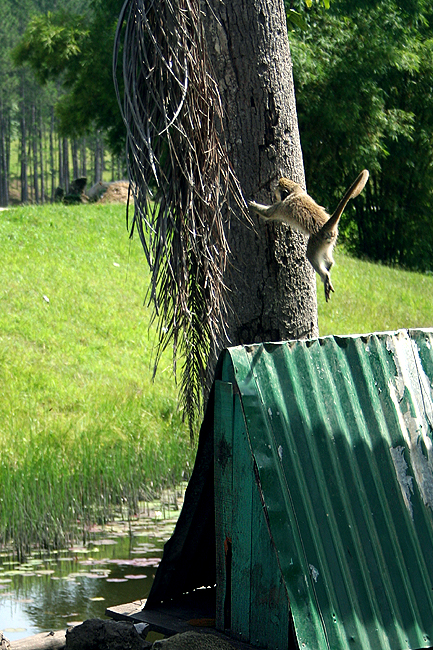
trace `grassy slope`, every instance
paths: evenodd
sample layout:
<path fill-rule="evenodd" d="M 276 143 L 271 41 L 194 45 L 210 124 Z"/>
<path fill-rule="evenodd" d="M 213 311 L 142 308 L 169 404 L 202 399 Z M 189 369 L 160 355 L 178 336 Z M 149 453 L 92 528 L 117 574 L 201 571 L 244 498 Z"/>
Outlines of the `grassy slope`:
<path fill-rule="evenodd" d="M 22 207 L 0 213 L 0 387 L 0 492 L 5 496 L 0 508 L 0 534 L 17 536 L 24 527 L 28 538 L 32 537 L 31 525 L 26 519 L 37 519 L 37 510 L 43 509 L 49 525 L 63 518 L 86 518 L 87 503 L 98 502 L 98 513 L 108 502 L 138 498 L 137 486 L 159 485 L 178 480 L 193 456 L 187 432 L 178 413 L 170 357 L 166 356 L 154 383 L 152 379 L 152 336 L 148 329 L 149 312 L 143 306 L 146 289 L 146 265 L 138 239 L 130 242 L 126 231 L 124 206 L 93 205 L 89 206 L 70 206 Z"/>
<path fill-rule="evenodd" d="M 335 334 L 368 333 L 374 331 L 386 331 L 402 328 L 433 327 L 433 277 L 417 273 L 370 263 L 352 258 L 345 254 L 339 249 L 335 253 L 336 265 L 332 271 L 332 279 L 335 290 L 329 303 L 325 302 L 322 282 L 317 283 L 320 335 Z"/>
<path fill-rule="evenodd" d="M 109 516 L 109 504 L 127 500 L 133 508 L 142 488 L 180 479 L 182 469 L 192 462 L 194 452 L 178 413 L 170 356 L 166 356 L 154 383 L 152 379 L 152 336 L 148 329 L 149 312 L 143 305 L 147 284 L 146 266 L 138 240 L 129 241 L 125 227 L 125 207 L 94 205 L 90 206 L 22 207 L 0 213 L 0 495 L 0 540 L 13 536 L 24 544 L 36 540 L 43 544 L 64 543 L 63 535 L 76 523 Z M 433 278 L 356 260 L 337 250 L 333 280 L 336 291 L 329 304 L 325 304 L 322 285 L 318 283 L 319 321 L 321 335 L 354 333 L 433 325 Z"/>

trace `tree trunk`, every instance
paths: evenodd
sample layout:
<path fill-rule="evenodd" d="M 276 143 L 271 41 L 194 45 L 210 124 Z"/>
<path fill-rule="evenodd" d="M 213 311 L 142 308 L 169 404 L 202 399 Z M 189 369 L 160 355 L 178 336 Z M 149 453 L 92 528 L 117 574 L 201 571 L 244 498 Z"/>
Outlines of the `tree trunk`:
<path fill-rule="evenodd" d="M 44 157 L 44 128 L 42 116 L 42 110 L 40 110 L 39 119 L 38 137 L 39 143 L 39 160 L 41 173 L 40 188 L 40 200 L 43 205 L 45 201 L 45 180 Z"/>
<path fill-rule="evenodd" d="M 21 179 L 21 203 L 27 203 L 29 198 L 28 193 L 27 159 L 26 142 L 26 118 L 25 105 L 24 94 L 22 98 L 21 113 Z"/>
<path fill-rule="evenodd" d="M 0 205 L 5 208 L 8 204 L 8 178 L 7 145 L 7 137 L 6 133 L 7 123 L 3 101 L 0 103 L 0 172 L 1 176 L 0 181 Z"/>
<path fill-rule="evenodd" d="M 59 177 L 59 187 L 63 189 L 64 191 L 65 187 L 64 172 L 63 155 L 62 144 L 62 140 L 59 136 L 58 145 L 58 155 Z"/>
<path fill-rule="evenodd" d="M 102 139 L 99 129 L 96 134 L 95 146 L 94 157 L 94 183 L 102 182 L 102 176 L 104 168 L 104 155 Z"/>
<path fill-rule="evenodd" d="M 9 192 L 10 170 L 11 146 L 11 132 L 12 128 L 11 123 L 11 117 L 10 108 L 8 108 L 7 113 L 7 117 L 5 123 L 5 166 L 6 172 L 5 183 L 5 187 L 6 205 L 10 204 L 9 203 Z"/>
<path fill-rule="evenodd" d="M 32 103 L 31 112 L 31 128 L 32 150 L 33 176 L 34 197 L 34 201 L 38 204 L 40 199 L 39 195 L 38 170 L 38 137 L 36 115 L 36 106 Z"/>
<path fill-rule="evenodd" d="M 51 107 L 50 124 L 49 144 L 50 156 L 50 164 L 51 186 L 51 203 L 53 203 L 55 198 L 56 183 L 55 182 L 56 178 L 54 158 L 54 107 Z"/>
<path fill-rule="evenodd" d="M 84 136 L 81 141 L 81 174 L 83 177 L 87 177 L 87 151 L 86 153 L 87 145 L 86 139 Z"/>
<path fill-rule="evenodd" d="M 230 158 L 246 198 L 271 203 L 271 191 L 281 174 L 287 176 L 305 186 L 304 174 L 297 119 L 291 61 L 283 0 L 232 0 L 228 3 L 210 0 L 203 5 L 208 52 L 223 103 L 225 137 Z M 253 227 L 243 218 L 230 218 L 228 235 L 232 256 L 226 279 L 232 306 L 228 318 L 228 331 L 231 344 L 313 337 L 318 335 L 316 289 L 314 272 L 306 257 L 306 238 L 284 225 L 267 224 L 253 216 Z"/>
<path fill-rule="evenodd" d="M 78 160 L 78 143 L 76 139 L 73 139 L 72 144 L 72 152 L 73 174 L 73 178 L 76 179 L 80 176 Z"/>
<path fill-rule="evenodd" d="M 70 181 L 69 166 L 69 149 L 67 137 L 62 139 L 63 157 L 63 177 L 65 194 L 68 194 L 69 190 Z"/>

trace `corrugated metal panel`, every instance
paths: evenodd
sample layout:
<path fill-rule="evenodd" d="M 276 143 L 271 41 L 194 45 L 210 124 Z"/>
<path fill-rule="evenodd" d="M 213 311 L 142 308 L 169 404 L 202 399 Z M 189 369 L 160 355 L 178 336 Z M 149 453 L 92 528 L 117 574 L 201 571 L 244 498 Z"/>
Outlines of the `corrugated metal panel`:
<path fill-rule="evenodd" d="M 228 351 L 240 392 L 250 445 L 258 470 L 261 489 L 281 569 L 288 591 L 300 648 L 365 649 L 397 650 L 433 646 L 433 456 L 432 447 L 433 413 L 432 391 L 433 365 L 433 330 L 405 331 L 349 337 L 328 337 L 312 341 L 237 347 Z"/>

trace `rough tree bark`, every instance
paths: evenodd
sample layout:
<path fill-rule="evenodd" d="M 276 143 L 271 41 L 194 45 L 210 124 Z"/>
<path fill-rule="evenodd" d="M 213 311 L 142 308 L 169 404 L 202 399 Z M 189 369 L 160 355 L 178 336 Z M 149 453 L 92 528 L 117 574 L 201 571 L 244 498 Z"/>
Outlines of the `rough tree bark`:
<path fill-rule="evenodd" d="M 205 0 L 203 4 L 208 51 L 222 100 L 224 112 L 224 131 L 230 157 L 246 198 L 270 202 L 272 189 L 280 175 L 285 175 L 305 186 L 302 156 L 298 129 L 291 61 L 283 0 L 232 0 L 226 4 L 218 0 Z M 268 225 L 253 217 L 254 227 L 249 226 L 243 218 L 230 220 L 228 237 L 232 256 L 226 280 L 230 293 L 231 308 L 228 321 L 228 332 L 232 344 L 314 337 L 318 335 L 316 289 L 313 269 L 305 258 L 306 238 L 284 225 Z"/>
<path fill-rule="evenodd" d="M 123 110 L 128 132 L 128 164 L 135 197 L 134 227 L 138 229 L 151 270 L 151 291 L 157 316 L 160 350 L 173 341 L 176 359 L 182 359 L 181 400 L 191 424 L 206 395 L 217 355 L 225 345 L 317 336 L 317 310 L 314 271 L 306 260 L 306 240 L 283 225 L 266 225 L 240 208 L 245 199 L 269 200 L 280 173 L 304 184 L 303 164 L 298 129 L 291 63 L 283 0 L 163 0 L 157 5 L 147 0 L 126 0 L 122 10 L 116 37 L 114 67 L 116 80 L 122 26 L 124 22 L 123 82 L 125 91 Z M 151 179 L 158 188 L 159 202 L 148 201 L 155 194 Z M 230 196 L 232 212 L 223 212 Z M 222 107 L 222 115 L 214 83 L 218 86 Z"/>

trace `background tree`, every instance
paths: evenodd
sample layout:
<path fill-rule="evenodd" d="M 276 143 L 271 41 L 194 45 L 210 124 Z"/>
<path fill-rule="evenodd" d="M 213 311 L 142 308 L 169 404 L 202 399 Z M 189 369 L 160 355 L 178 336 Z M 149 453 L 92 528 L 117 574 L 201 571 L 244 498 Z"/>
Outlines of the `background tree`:
<path fill-rule="evenodd" d="M 128 130 L 128 160 L 136 198 L 135 220 L 152 272 L 152 296 L 159 321 L 160 347 L 173 343 L 175 355 L 182 358 L 182 399 L 191 423 L 203 400 L 202 391 L 217 353 L 224 345 L 313 336 L 318 334 L 314 274 L 305 259 L 305 240 L 284 226 L 267 226 L 248 216 L 244 198 L 269 199 L 271 187 L 280 171 L 303 184 L 304 180 L 297 124 L 291 64 L 283 2 L 279 0 L 252 0 L 248 3 L 208 1 L 201 10 L 200 2 L 174 2 L 146 3 L 141 0 L 127 0 L 120 19 L 117 44 L 120 48 L 120 26 L 126 21 L 124 48 L 125 119 Z M 159 201 L 152 203 L 149 199 L 155 185 Z"/>
<path fill-rule="evenodd" d="M 119 154 L 124 152 L 124 128 L 114 91 L 111 66 L 114 37 L 118 17 L 122 4 L 121 0 L 93 0 L 88 6 L 87 11 L 78 14 L 76 10 L 66 9 L 37 15 L 32 18 L 20 40 L 12 52 L 16 65 L 28 64 L 42 85 L 51 80 L 59 81 L 63 91 L 58 97 L 55 107 L 55 111 L 59 121 L 58 130 L 64 136 L 75 138 L 93 131 L 103 130 L 113 152 Z"/>
<path fill-rule="evenodd" d="M 69 176 L 75 179 L 77 168 L 80 175 L 86 175 L 90 186 L 105 169 L 106 153 L 111 154 L 111 180 L 123 177 L 125 172 L 119 158 L 124 159 L 124 130 L 117 104 L 112 80 L 111 65 L 114 34 L 121 2 L 92 0 L 24 0 L 18 5 L 12 0 L 0 0 L 2 23 L 0 28 L 0 202 L 4 205 L 23 198 L 30 201 L 53 200 L 57 184 L 66 189 Z M 112 135 L 112 147 L 107 140 L 108 132 Z M 92 164 L 87 165 L 86 157 L 92 158 Z M 109 180 L 105 171 L 103 180 Z"/>

